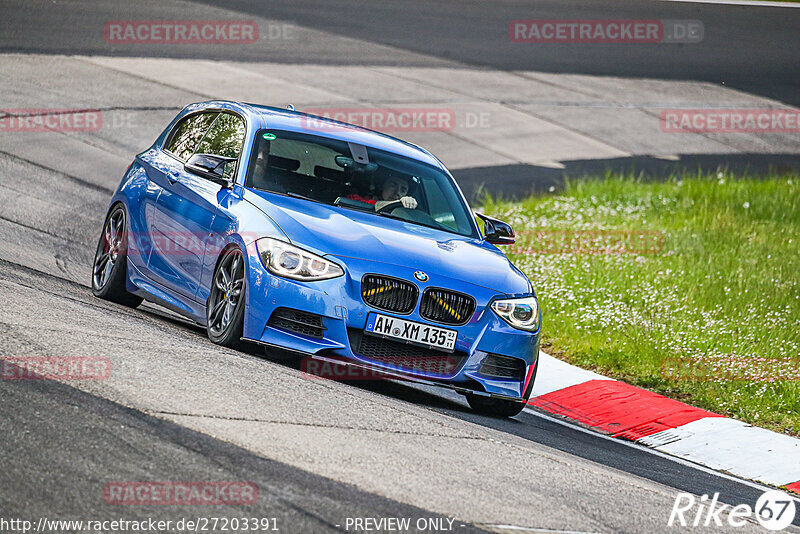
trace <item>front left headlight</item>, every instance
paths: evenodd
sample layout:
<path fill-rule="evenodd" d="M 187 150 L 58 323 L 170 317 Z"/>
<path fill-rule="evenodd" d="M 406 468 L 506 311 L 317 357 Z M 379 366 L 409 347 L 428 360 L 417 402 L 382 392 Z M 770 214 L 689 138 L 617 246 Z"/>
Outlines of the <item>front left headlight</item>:
<path fill-rule="evenodd" d="M 494 301 L 491 305 L 492 310 L 509 325 L 515 328 L 532 332 L 538 330 L 539 326 L 539 310 L 538 299 L 534 296 L 512 299 L 506 299 Z"/>
<path fill-rule="evenodd" d="M 318 281 L 342 276 L 344 272 L 340 266 L 317 255 L 283 241 L 271 238 L 262 238 L 256 242 L 259 255 L 264 265 L 270 273 L 287 278 L 304 281 Z"/>

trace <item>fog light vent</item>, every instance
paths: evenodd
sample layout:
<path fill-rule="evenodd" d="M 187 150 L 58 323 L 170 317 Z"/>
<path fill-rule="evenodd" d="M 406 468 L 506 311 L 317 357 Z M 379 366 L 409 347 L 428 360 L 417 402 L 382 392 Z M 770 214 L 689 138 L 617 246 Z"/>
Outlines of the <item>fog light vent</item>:
<path fill-rule="evenodd" d="M 268 326 L 314 338 L 324 338 L 324 329 L 322 322 L 322 317 L 318 315 L 294 309 L 281 307 L 276 309 L 271 316 L 268 322 Z"/>
<path fill-rule="evenodd" d="M 487 377 L 503 378 L 519 380 L 523 380 L 525 371 L 525 362 L 521 359 L 490 353 L 482 360 L 479 370 L 480 374 Z"/>

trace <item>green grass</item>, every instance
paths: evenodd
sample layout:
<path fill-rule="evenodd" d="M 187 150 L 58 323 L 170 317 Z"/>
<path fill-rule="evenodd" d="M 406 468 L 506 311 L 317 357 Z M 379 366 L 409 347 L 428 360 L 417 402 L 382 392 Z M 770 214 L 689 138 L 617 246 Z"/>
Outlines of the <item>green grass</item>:
<path fill-rule="evenodd" d="M 543 310 L 543 347 L 572 363 L 753 424 L 800 436 L 800 175 L 748 180 L 720 173 L 709 176 L 695 176 L 655 183 L 617 175 L 567 182 L 565 190 L 513 203 L 486 198 L 483 211 L 513 224 L 519 242 L 506 250 L 511 260 L 530 276 Z M 597 235 L 596 231 L 653 231 L 664 239 L 649 253 L 608 253 L 595 245 L 587 246 L 586 235 Z M 585 239 L 580 246 L 563 247 L 564 235 Z M 553 247 L 554 235 L 561 241 Z"/>

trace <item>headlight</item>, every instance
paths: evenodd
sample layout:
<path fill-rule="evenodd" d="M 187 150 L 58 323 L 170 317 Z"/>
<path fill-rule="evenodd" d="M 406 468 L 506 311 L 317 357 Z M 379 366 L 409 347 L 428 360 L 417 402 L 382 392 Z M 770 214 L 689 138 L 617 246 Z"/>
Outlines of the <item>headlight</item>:
<path fill-rule="evenodd" d="M 529 331 L 536 331 L 539 327 L 539 310 L 537 298 L 533 296 L 523 298 L 499 300 L 492 302 L 491 307 L 496 314 L 511 326 L 518 329 Z"/>
<path fill-rule="evenodd" d="M 273 274 L 287 278 L 305 281 L 316 281 L 338 277 L 344 274 L 343 269 L 338 265 L 321 257 L 285 242 L 270 238 L 264 238 L 257 241 L 257 248 L 263 264 Z"/>

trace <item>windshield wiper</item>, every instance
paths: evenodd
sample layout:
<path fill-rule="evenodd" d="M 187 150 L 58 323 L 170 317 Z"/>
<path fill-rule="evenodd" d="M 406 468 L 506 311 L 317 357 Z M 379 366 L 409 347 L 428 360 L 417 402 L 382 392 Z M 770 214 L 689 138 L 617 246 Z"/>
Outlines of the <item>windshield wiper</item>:
<path fill-rule="evenodd" d="M 284 194 L 289 197 L 296 198 L 306 200 L 319 203 L 324 203 L 320 201 L 297 193 L 292 192 L 288 192 Z"/>
<path fill-rule="evenodd" d="M 370 213 L 408 223 L 459 235 L 463 235 L 454 231 L 450 228 L 436 222 L 433 224 L 426 223 L 394 215 L 387 211 L 380 212 L 374 211 L 374 206 L 363 202 L 355 203 L 341 203 L 337 200 L 333 205 L 343 208 Z"/>
<path fill-rule="evenodd" d="M 359 211 L 370 212 L 374 212 L 374 205 L 369 204 L 364 202 L 354 200 L 341 197 L 337 197 L 336 201 L 334 203 L 335 206 L 343 208 L 351 209 Z"/>
<path fill-rule="evenodd" d="M 429 228 L 447 232 L 451 233 L 455 233 L 451 229 L 437 223 L 435 225 L 419 221 L 403 218 L 392 214 L 387 212 L 375 212 L 379 215 L 412 224 L 418 225 Z"/>
<path fill-rule="evenodd" d="M 384 217 L 391 218 L 393 219 L 416 224 L 416 221 L 414 221 L 394 215 L 388 212 L 375 212 L 376 214 Z"/>
<path fill-rule="evenodd" d="M 374 209 L 372 209 L 371 205 L 369 208 L 351 205 L 340 204 L 336 205 L 341 208 L 344 208 L 356 211 L 359 211 L 369 213 L 374 213 Z"/>

